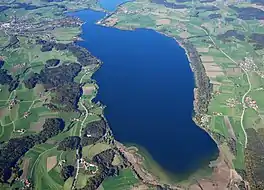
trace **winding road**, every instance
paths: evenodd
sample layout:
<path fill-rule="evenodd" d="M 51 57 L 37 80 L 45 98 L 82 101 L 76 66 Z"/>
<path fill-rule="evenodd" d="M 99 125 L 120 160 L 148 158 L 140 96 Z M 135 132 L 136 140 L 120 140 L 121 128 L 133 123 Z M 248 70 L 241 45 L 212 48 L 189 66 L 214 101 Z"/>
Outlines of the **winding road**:
<path fill-rule="evenodd" d="M 75 189 L 76 183 L 78 178 L 79 170 L 80 167 L 79 166 L 80 160 L 79 149 L 76 149 L 76 158 L 77 156 L 76 165 L 76 172 L 72 185 L 72 189 Z M 83 103 L 82 98 L 81 96 L 80 98 L 80 104 L 85 111 L 85 116 L 81 123 L 79 133 L 79 135 L 78 135 L 81 139 L 81 133 L 86 120 L 89 114 L 88 110 Z M 85 76 L 89 73 L 85 73 L 81 78 L 80 82 L 81 84 L 84 77 Z"/>

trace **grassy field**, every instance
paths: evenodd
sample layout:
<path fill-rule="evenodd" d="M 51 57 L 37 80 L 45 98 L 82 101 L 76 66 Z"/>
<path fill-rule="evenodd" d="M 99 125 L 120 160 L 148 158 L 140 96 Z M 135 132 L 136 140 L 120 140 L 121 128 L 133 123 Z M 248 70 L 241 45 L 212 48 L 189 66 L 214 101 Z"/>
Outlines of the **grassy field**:
<path fill-rule="evenodd" d="M 136 177 L 134 173 L 129 169 L 123 169 L 125 170 L 121 170 L 118 176 L 112 177 L 105 180 L 102 185 L 104 190 L 114 190 L 112 189 L 119 190 L 127 190 L 131 189 L 132 186 L 138 183 L 139 183 L 139 181 Z"/>
<path fill-rule="evenodd" d="M 83 147 L 83 157 L 88 157 L 86 158 L 92 159 L 92 157 L 101 152 L 110 148 L 111 148 L 111 146 L 107 144 L 103 143 L 98 143 L 94 145 L 91 145 Z"/>

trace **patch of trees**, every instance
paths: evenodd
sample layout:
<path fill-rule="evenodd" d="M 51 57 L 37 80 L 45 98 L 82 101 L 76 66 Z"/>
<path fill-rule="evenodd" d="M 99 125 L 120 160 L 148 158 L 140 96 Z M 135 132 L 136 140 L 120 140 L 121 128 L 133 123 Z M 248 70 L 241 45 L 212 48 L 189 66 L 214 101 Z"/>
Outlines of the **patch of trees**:
<path fill-rule="evenodd" d="M 186 40 L 184 41 L 183 42 L 183 46 L 187 49 L 188 55 L 190 59 L 191 64 L 194 71 L 195 78 L 197 89 L 197 94 L 196 98 L 197 98 L 196 102 L 197 102 L 196 110 L 196 114 L 203 114 L 207 113 L 208 109 L 209 102 L 211 98 L 212 87 L 213 87 L 211 83 L 210 82 L 209 78 L 206 74 L 205 69 L 202 63 L 200 56 L 193 45 L 189 42 Z"/>
<path fill-rule="evenodd" d="M 17 75 L 14 80 L 12 76 L 8 74 L 7 70 L 3 69 L 0 69 L 0 84 L 3 85 L 7 85 L 9 86 L 8 91 L 10 92 L 14 90 L 18 87 L 20 80 L 19 82 L 19 78 Z"/>
<path fill-rule="evenodd" d="M 78 149 L 80 144 L 81 138 L 78 136 L 69 136 L 71 137 L 67 137 L 60 142 L 58 146 L 58 150 L 68 151 L 70 150 L 74 150 Z"/>
<path fill-rule="evenodd" d="M 264 132 L 263 128 L 256 130 L 254 128 L 245 129 L 248 136 L 248 142 L 247 147 L 245 151 L 245 155 L 246 175 L 246 179 L 249 183 L 251 189 L 264 189 L 264 156 L 263 158 L 264 153 L 264 149 L 263 145 L 264 141 Z"/>
<path fill-rule="evenodd" d="M 208 3 L 216 1 L 217 0 L 200 0 L 201 3 Z"/>
<path fill-rule="evenodd" d="M 183 4 L 179 4 L 168 2 L 165 0 L 152 0 L 150 1 L 157 4 L 161 4 L 165 6 L 166 7 L 174 9 L 178 9 L 191 8 L 190 6 Z M 178 0 L 181 1 L 189 1 L 187 0 Z"/>
<path fill-rule="evenodd" d="M 172 188 L 168 187 L 170 186 L 165 184 L 164 186 L 158 185 L 156 187 L 157 190 L 172 190 Z"/>
<path fill-rule="evenodd" d="M 235 20 L 235 19 L 230 17 L 226 17 L 225 20 L 227 22 L 231 22 Z"/>
<path fill-rule="evenodd" d="M 58 67 L 54 68 L 45 68 L 41 70 L 40 74 L 35 73 L 31 75 L 28 79 L 24 81 L 26 87 L 30 89 L 30 88 L 34 88 L 37 83 L 43 84 L 46 89 L 52 88 L 73 82 L 75 76 L 81 71 L 81 67 L 79 64 L 75 63 L 72 63 L 68 65 L 62 65 Z"/>
<path fill-rule="evenodd" d="M 17 44 L 18 42 L 19 44 L 19 38 L 18 40 L 17 36 L 13 35 L 15 36 L 11 36 L 9 40 L 9 44 L 8 47 L 11 47 Z"/>
<path fill-rule="evenodd" d="M 42 69 L 39 75 L 40 75 L 40 83 L 42 83 L 45 87 L 46 89 L 55 87 L 59 86 L 73 82 L 74 78 L 81 70 L 81 65 L 80 65 L 76 63 L 72 63 L 68 65 L 62 65 L 58 67 L 52 68 L 46 68 Z"/>
<path fill-rule="evenodd" d="M 251 3 L 262 5 L 264 5 L 264 0 L 251 0 Z"/>
<path fill-rule="evenodd" d="M 62 177 L 65 182 L 68 178 L 73 177 L 74 173 L 74 166 L 70 165 L 66 165 L 68 166 L 63 166 L 63 167 L 61 171 L 61 177 Z"/>
<path fill-rule="evenodd" d="M 240 181 L 238 185 L 238 189 L 241 190 L 247 190 L 248 189 L 247 185 L 245 181 Z M 242 175 L 242 179 L 246 179 L 243 177 Z M 237 169 L 236 168 L 236 170 L 237 170 Z M 239 172 L 238 171 L 238 173 L 239 173 Z M 240 174 L 240 176 L 241 176 L 241 175 Z"/>
<path fill-rule="evenodd" d="M 7 6 L 0 6 L 0 12 L 2 12 L 10 8 Z"/>
<path fill-rule="evenodd" d="M 56 135 L 63 130 L 64 126 L 64 122 L 62 119 L 56 118 L 52 118 L 50 119 L 46 119 L 44 125 L 43 124 L 43 129 L 39 134 L 33 135 L 24 136 L 24 137 L 10 139 L 8 142 L 3 144 L 0 148 L 0 182 L 4 182 L 5 183 L 10 178 L 13 171 L 13 170 L 16 166 L 17 161 L 30 149 L 34 146 L 34 145 L 43 143 L 50 138 Z"/>
<path fill-rule="evenodd" d="M 95 121 L 88 124 L 86 126 L 83 131 L 83 135 L 81 144 L 83 145 L 81 146 L 86 146 L 92 144 L 93 144 L 99 140 L 106 132 L 107 123 L 103 120 L 98 120 L 100 121 Z"/>
<path fill-rule="evenodd" d="M 18 48 L 19 46 L 19 38 L 18 40 L 17 36 L 13 35 L 15 36 L 11 36 L 9 39 L 9 43 L 5 46 L 1 49 L 3 50 L 11 47 L 14 48 Z"/>
<path fill-rule="evenodd" d="M 3 85 L 7 85 L 9 86 L 8 91 L 10 92 L 14 90 L 18 87 L 19 83 L 20 83 L 19 76 L 16 76 L 13 80 L 13 78 L 9 73 L 8 75 L 8 71 L 6 69 L 2 69 L 3 64 L 4 66 L 4 61 L 2 60 L 0 60 L 0 84 Z"/>
<path fill-rule="evenodd" d="M 68 44 L 58 43 L 57 43 L 55 47 L 56 50 L 66 50 L 68 48 Z"/>
<path fill-rule="evenodd" d="M 42 0 L 40 1 L 47 2 L 63 2 L 65 0 Z"/>
<path fill-rule="evenodd" d="M 220 14 L 212 14 L 208 15 L 209 20 L 210 19 L 213 19 L 222 18 L 222 15 Z"/>
<path fill-rule="evenodd" d="M 1 69 L 5 62 L 3 61 L 5 60 L 0 60 L 0 69 Z"/>
<path fill-rule="evenodd" d="M 226 140 L 225 136 L 224 136 L 221 134 L 211 130 L 208 130 L 213 137 L 213 139 L 215 139 L 219 144 L 223 144 Z"/>
<path fill-rule="evenodd" d="M 67 83 L 69 84 L 64 84 L 59 86 L 58 87 L 50 91 L 55 93 L 55 95 L 53 95 L 51 99 L 51 103 L 55 106 L 53 110 L 59 110 L 68 112 L 71 111 L 77 111 L 78 107 L 78 101 L 82 94 L 82 89 L 78 83 Z"/>
<path fill-rule="evenodd" d="M 224 34 L 220 34 L 216 37 L 219 38 L 217 39 L 224 40 L 230 37 L 234 37 L 239 40 L 242 41 L 246 40 L 245 39 L 245 35 L 238 31 L 234 30 L 230 30 L 226 31 Z"/>
<path fill-rule="evenodd" d="M 94 162 L 99 163 L 104 166 L 107 167 L 112 166 L 112 164 L 111 164 L 113 161 L 115 154 L 116 154 L 114 150 L 113 149 L 110 149 L 106 150 L 94 156 L 93 159 Z"/>
<path fill-rule="evenodd" d="M 36 43 L 42 45 L 41 50 L 43 52 L 47 51 L 51 51 L 54 48 L 58 50 L 67 50 L 72 53 L 73 53 L 73 55 L 77 57 L 78 62 L 83 66 L 87 66 L 93 64 L 98 64 L 99 62 L 88 50 L 82 47 L 78 46 L 73 43 L 65 44 L 48 41 L 40 39 L 38 39 L 37 38 Z"/>
<path fill-rule="evenodd" d="M 39 139 L 38 138 L 38 143 L 43 143 L 50 138 L 57 135 L 58 134 L 64 129 L 65 125 L 64 121 L 62 119 L 58 118 L 48 118 L 50 119 L 46 119 L 44 124 L 43 127 L 42 131 L 38 134 L 37 135 Z"/>
<path fill-rule="evenodd" d="M 73 55 L 77 57 L 78 62 L 83 66 L 87 66 L 93 64 L 99 64 L 99 61 L 92 55 L 91 54 L 88 50 L 79 46 L 77 46 L 74 44 L 69 44 L 67 48 L 69 49 L 67 50 L 74 54 Z"/>
<path fill-rule="evenodd" d="M 55 42 L 53 42 L 43 41 L 43 42 L 42 46 L 40 50 L 43 52 L 52 51 L 53 48 L 55 44 Z"/>
<path fill-rule="evenodd" d="M 254 43 L 255 49 L 260 49 L 264 48 L 264 34 L 258 33 L 252 33 L 250 37 L 250 41 Z"/>
<path fill-rule="evenodd" d="M 105 178 L 116 175 L 120 174 L 119 173 L 119 171 L 117 167 L 112 165 L 112 162 L 114 158 L 115 154 L 114 150 L 113 149 L 109 149 L 100 153 L 93 157 L 93 162 L 95 162 L 98 167 L 98 171 L 95 176 L 91 177 L 88 182 L 87 185 L 81 190 L 93 190 L 98 188 Z"/>
<path fill-rule="evenodd" d="M 46 62 L 46 67 L 39 73 L 30 74 L 32 75 L 24 81 L 25 86 L 30 89 L 34 88 L 37 83 L 42 84 L 46 90 L 51 90 L 54 94 L 51 99 L 51 102 L 45 105 L 53 110 L 70 111 L 76 111 L 78 108 L 78 102 L 80 97 L 82 93 L 82 89 L 80 84 L 74 82 L 74 78 L 81 70 L 81 66 L 86 66 L 92 64 L 98 64 L 99 62 L 95 57 L 90 54 L 86 49 L 75 45 L 76 44 L 62 44 L 48 41 L 40 39 L 36 39 L 36 43 L 42 45 L 41 51 L 48 51 L 55 47 L 56 49 L 63 50 L 67 50 L 73 53 L 73 55 L 77 57 L 77 59 L 80 64 L 76 63 L 64 64 L 60 66 L 52 68 L 48 68 L 51 66 L 55 66 L 59 64 L 59 59 L 51 59 Z"/>
<path fill-rule="evenodd" d="M 29 77 L 29 78 L 24 80 L 25 87 L 29 89 L 31 89 L 35 87 L 37 83 L 39 83 L 41 77 L 40 76 L 38 73 L 32 73 Z"/>
<path fill-rule="evenodd" d="M 9 92 L 11 92 L 17 88 L 20 82 L 19 77 L 20 76 L 16 76 L 9 84 L 9 89 L 8 87 Z"/>
<path fill-rule="evenodd" d="M 180 3 L 191 2 L 193 0 L 176 0 L 176 2 Z"/>
<path fill-rule="evenodd" d="M 207 5 L 209 6 L 202 6 L 196 7 L 196 10 L 209 11 L 214 11 L 221 10 L 217 7 L 212 5 L 213 6 Z"/>
<path fill-rule="evenodd" d="M 227 144 L 232 154 L 237 155 L 237 150 L 236 146 L 237 144 L 236 140 L 230 137 L 228 138 L 227 139 Z"/>
<path fill-rule="evenodd" d="M 252 7 L 237 7 L 233 5 L 231 5 L 228 7 L 236 11 L 238 15 L 238 19 L 239 18 L 243 20 L 252 20 L 256 19 L 259 20 L 263 20 L 264 18 L 264 11 L 260 9 Z"/>
<path fill-rule="evenodd" d="M 7 84 L 8 86 L 12 81 L 13 80 L 12 76 L 7 73 L 7 70 L 3 69 L 0 69 L 0 84 L 3 85 Z"/>
<path fill-rule="evenodd" d="M 54 68 L 45 68 L 41 70 L 40 74 L 36 73 L 32 74 L 28 79 L 24 80 L 25 86 L 30 89 L 34 88 L 37 83 L 42 84 L 46 90 L 50 90 L 54 94 L 51 99 L 51 104 L 46 104 L 50 109 L 55 110 L 72 111 L 77 110 L 78 106 L 78 102 L 80 97 L 82 93 L 82 89 L 79 83 L 74 82 L 74 78 L 81 70 L 81 65 L 76 63 L 72 63 L 68 65 L 65 64 Z"/>
<path fill-rule="evenodd" d="M 39 8 L 41 8 L 35 5 L 32 5 L 28 3 L 16 3 L 17 7 L 15 8 L 24 8 L 26 10 L 33 10 Z"/>
<path fill-rule="evenodd" d="M 41 49 L 39 49 L 43 52 L 52 51 L 52 49 L 56 46 L 56 42 L 52 41 L 43 40 L 41 39 L 37 39 L 36 41 L 36 45 L 37 44 L 41 45 Z"/>
<path fill-rule="evenodd" d="M 45 66 L 46 67 L 52 67 L 57 66 L 60 62 L 60 60 L 58 59 L 49 59 L 51 60 L 47 60 Z"/>

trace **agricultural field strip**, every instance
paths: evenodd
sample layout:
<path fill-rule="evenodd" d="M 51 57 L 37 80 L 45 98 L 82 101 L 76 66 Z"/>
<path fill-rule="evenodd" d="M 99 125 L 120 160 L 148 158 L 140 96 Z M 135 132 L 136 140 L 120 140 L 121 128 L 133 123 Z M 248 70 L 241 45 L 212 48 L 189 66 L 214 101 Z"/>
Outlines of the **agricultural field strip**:
<path fill-rule="evenodd" d="M 7 104 L 10 100 L 13 93 L 14 91 L 16 94 L 16 90 L 15 90 L 11 92 L 8 98 L 9 99 L 7 99 L 5 104 Z M 4 106 L 0 107 L 0 108 L 4 108 L 6 106 Z M 3 101 L 5 100 L 0 100 Z"/>
<path fill-rule="evenodd" d="M 0 120 L 0 123 L 2 127 L 7 126 L 13 123 L 14 125 L 14 122 L 19 121 L 19 120 L 24 118 L 24 116 L 21 116 L 21 117 L 11 122 L 6 124 L 2 124 L 2 120 Z M 37 99 L 36 99 L 32 101 L 22 101 L 25 102 L 32 102 L 28 109 L 28 111 L 29 113 L 36 101 L 42 100 L 41 99 L 41 98 Z"/>
<path fill-rule="evenodd" d="M 245 149 L 247 145 L 247 136 L 244 126 L 243 122 L 244 118 L 244 113 L 246 108 L 245 99 L 246 95 L 251 91 L 251 86 L 252 86 L 247 72 L 242 68 L 241 68 L 246 75 L 247 76 L 247 80 L 249 85 L 249 89 L 248 90 L 243 96 L 241 100 L 241 101 L 243 105 L 243 109 L 242 114 L 240 118 L 240 121 L 241 127 L 245 136 Z M 210 35 L 204 28 L 196 26 L 197 25 L 193 25 L 203 30 L 207 35 L 216 48 L 222 53 L 230 60 L 237 65 L 240 65 L 228 55 L 219 47 L 216 44 Z"/>
<path fill-rule="evenodd" d="M 87 118 L 89 113 L 87 108 L 85 106 L 82 101 L 82 97 L 80 97 L 80 103 L 82 107 L 85 111 L 85 117 L 81 123 L 81 126 L 79 132 L 79 136 L 81 139 L 81 132 L 84 124 Z M 76 174 L 73 181 L 72 188 L 73 189 L 74 189 L 77 181 L 80 167 L 79 166 L 79 157 L 78 150 L 80 149 L 76 149 L 76 155 L 78 155 L 78 157 L 76 161 L 76 168 L 77 166 Z M 81 78 L 80 82 L 81 84 L 84 77 L 85 76 L 89 73 L 86 72 Z"/>
<path fill-rule="evenodd" d="M 50 151 L 55 148 L 57 148 L 57 146 L 53 147 L 49 149 L 46 150 L 40 154 L 38 156 L 33 165 L 31 169 L 30 176 L 31 179 L 33 174 L 34 168 L 35 166 L 41 156 L 49 151 Z"/>

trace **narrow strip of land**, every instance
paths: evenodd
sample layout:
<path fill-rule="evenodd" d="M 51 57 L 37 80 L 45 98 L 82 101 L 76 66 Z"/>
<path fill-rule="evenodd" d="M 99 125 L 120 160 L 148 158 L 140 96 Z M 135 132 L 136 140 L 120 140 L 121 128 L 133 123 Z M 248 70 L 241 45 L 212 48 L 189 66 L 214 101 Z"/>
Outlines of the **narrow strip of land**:
<path fill-rule="evenodd" d="M 75 186 L 78 178 L 79 170 L 80 166 L 79 168 L 79 164 L 81 157 L 80 159 L 79 149 L 76 149 L 76 158 L 77 156 L 76 163 L 76 172 L 72 185 L 72 189 L 75 189 Z M 79 136 L 81 139 L 81 135 L 82 129 L 89 114 L 88 110 L 84 104 L 83 105 L 82 97 L 80 97 L 80 104 L 85 111 L 85 116 L 81 123 L 79 132 Z M 80 83 L 82 83 L 82 81 L 85 75 L 86 77 L 87 73 L 85 73 L 81 78 Z"/>
<path fill-rule="evenodd" d="M 35 161 L 31 169 L 30 178 L 32 178 L 33 172 L 34 169 L 36 164 L 41 156 L 47 152 L 55 148 L 57 148 L 57 146 L 53 147 L 49 149 L 46 150 L 40 154 L 39 155 Z"/>

